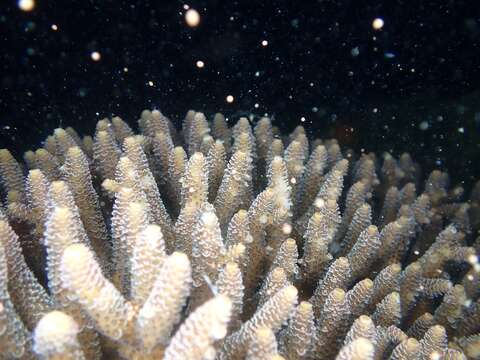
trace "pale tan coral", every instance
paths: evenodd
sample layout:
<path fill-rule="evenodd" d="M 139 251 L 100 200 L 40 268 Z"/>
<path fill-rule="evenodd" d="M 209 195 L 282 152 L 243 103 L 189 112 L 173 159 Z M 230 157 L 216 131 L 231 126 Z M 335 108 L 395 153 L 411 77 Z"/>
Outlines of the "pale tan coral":
<path fill-rule="evenodd" d="M 78 325 L 70 316 L 58 311 L 54 311 L 47 314 L 38 322 L 33 335 L 34 342 L 33 349 L 40 359 L 51 360 L 84 360 L 85 356 L 77 339 L 77 335 L 79 331 Z"/>
<path fill-rule="evenodd" d="M 0 149 L 0 183 L 3 187 L 5 193 L 12 191 L 16 191 L 22 194 L 24 193 L 23 176 L 22 171 L 18 163 L 7 149 Z"/>
<path fill-rule="evenodd" d="M 133 252 L 131 262 L 131 296 L 134 302 L 141 304 L 145 302 L 156 282 L 163 264 L 166 259 L 165 244 L 160 227 L 156 225 L 149 225 L 137 235 L 133 248 Z"/>
<path fill-rule="evenodd" d="M 241 270 L 238 264 L 234 262 L 228 262 L 221 270 L 216 283 L 217 290 L 219 294 L 222 294 L 230 298 L 232 302 L 232 306 L 230 333 L 232 329 L 237 330 L 241 324 L 240 317 L 242 315 L 244 298 L 244 288 Z"/>
<path fill-rule="evenodd" d="M 337 259 L 329 268 L 323 279 L 319 281 L 311 301 L 316 315 L 318 318 L 323 310 L 323 307 L 329 295 L 335 288 L 346 289 L 351 279 L 351 271 L 348 259 L 343 257 Z"/>
<path fill-rule="evenodd" d="M 373 321 L 370 317 L 365 315 L 362 315 L 356 319 L 353 323 L 350 329 L 345 337 L 344 344 L 345 345 L 349 343 L 354 341 L 359 338 L 364 338 L 369 340 L 373 343 L 375 342 L 376 334 L 376 330 L 375 325 Z"/>
<path fill-rule="evenodd" d="M 11 298 L 22 320 L 28 329 L 32 330 L 41 317 L 43 313 L 48 312 L 51 308 L 53 304 L 50 297 L 39 283 L 25 261 L 20 245 L 18 237 L 13 230 L 5 220 L 0 220 L 0 246 L 2 246 L 5 252 L 5 258 L 8 274 L 8 287 Z"/>
<path fill-rule="evenodd" d="M 17 162 L 7 150 L 0 150 L 1 193 L 7 197 L 0 205 L 0 348 L 0 358 L 33 358 L 35 350 L 39 358 L 138 359 L 283 359 L 303 360 L 328 359 L 461 359 L 478 357 L 480 313 L 478 282 L 480 238 L 474 239 L 480 225 L 480 184 L 468 197 L 463 185 L 450 186 L 448 173 L 433 170 L 423 186 L 418 165 L 405 153 L 396 159 L 390 154 L 363 153 L 359 158 L 352 149 L 343 149 L 336 139 L 308 139 L 306 128 L 298 125 L 290 136 L 283 136 L 269 118 L 242 118 L 231 128 L 222 114 L 216 114 L 210 123 L 202 112 L 188 111 L 180 133 L 160 110 L 144 110 L 138 121 L 140 135 L 118 116 L 98 121 L 94 137 L 80 137 L 73 128 L 56 129 L 39 150 L 24 153 L 25 166 Z M 57 317 L 59 326 L 52 330 L 50 310 L 63 311 Z"/>
<path fill-rule="evenodd" d="M 120 157 L 120 150 L 117 143 L 113 137 L 111 132 L 105 131 L 98 131 L 95 135 L 94 143 L 93 148 L 93 158 L 96 165 L 97 170 L 103 179 L 113 179 L 118 161 Z"/>
<path fill-rule="evenodd" d="M 372 342 L 364 338 L 359 338 L 345 345 L 340 351 L 338 355 L 335 359 L 338 360 L 370 360 L 374 359 L 374 346 Z"/>
<path fill-rule="evenodd" d="M 251 319 L 244 323 L 240 329 L 226 339 L 225 346 L 222 352 L 223 358 L 230 359 L 234 359 L 241 358 L 242 354 L 245 354 L 247 345 L 255 335 L 256 329 L 263 326 L 270 328 L 273 332 L 277 332 L 284 322 L 291 316 L 298 299 L 298 290 L 293 286 L 289 285 L 280 290 L 273 296 L 255 313 Z"/>
<path fill-rule="evenodd" d="M 350 314 L 350 310 L 349 305 L 346 300 L 345 291 L 339 288 L 334 288 L 328 295 L 323 306 L 320 314 L 318 318 L 317 333 L 317 340 L 314 345 L 313 352 L 316 354 L 315 358 L 320 359 L 331 359 L 340 349 L 343 338 L 346 334 L 348 330 L 348 321 Z"/>
<path fill-rule="evenodd" d="M 248 360 L 268 360 L 277 354 L 277 344 L 276 340 L 275 335 L 272 330 L 267 327 L 260 327 L 256 329 L 255 336 L 251 339 L 247 353 L 245 359 Z"/>
<path fill-rule="evenodd" d="M 191 269 L 189 260 L 183 253 L 174 253 L 166 258 L 148 296 L 139 311 L 136 323 L 138 337 L 145 350 L 149 352 L 157 345 L 166 346 L 170 338 L 174 326 L 180 321 L 182 308 L 190 291 L 191 279 Z"/>
<path fill-rule="evenodd" d="M 29 334 L 24 324 L 18 315 L 13 304 L 8 291 L 8 273 L 6 256 L 3 244 L 0 244 L 0 345 L 6 357 L 18 358 L 28 352 L 28 342 Z"/>
<path fill-rule="evenodd" d="M 372 298 L 374 291 L 374 283 L 370 279 L 366 278 L 366 279 L 360 281 L 351 289 L 346 294 L 348 303 L 350 307 L 351 315 L 351 319 L 355 319 L 361 315 L 368 313 L 368 305 L 372 302 Z"/>
<path fill-rule="evenodd" d="M 409 360 L 416 357 L 420 349 L 420 345 L 418 341 L 414 338 L 410 338 L 403 341 L 398 345 L 394 349 L 390 357 L 391 360 Z"/>
<path fill-rule="evenodd" d="M 75 244 L 68 247 L 64 252 L 62 257 L 60 266 L 63 286 L 74 295 L 74 301 L 80 304 L 95 322 L 98 330 L 113 339 L 120 339 L 124 334 L 128 322 L 132 312 L 131 306 L 126 302 L 116 288 L 103 275 L 100 268 L 93 255 L 89 249 L 81 244 Z"/>
<path fill-rule="evenodd" d="M 287 357 L 292 360 L 304 358 L 310 351 L 315 341 L 316 328 L 315 326 L 313 310 L 311 303 L 303 301 L 297 306 L 294 314 L 290 320 L 286 331 L 284 334 L 283 347 L 284 345 L 284 352 Z"/>
<path fill-rule="evenodd" d="M 172 339 L 165 352 L 164 360 L 172 360 L 181 359 L 192 360 L 211 359 L 215 357 L 215 343 L 223 338 L 227 333 L 227 325 L 230 319 L 232 305 L 227 296 L 220 295 L 208 301 L 197 309 L 186 319 Z"/>
<path fill-rule="evenodd" d="M 101 211 L 98 196 L 93 187 L 88 161 L 82 150 L 78 147 L 74 146 L 69 148 L 65 153 L 65 162 L 63 169 L 65 175 L 65 179 L 71 189 L 80 212 L 80 214 L 84 226 L 93 248 L 102 261 L 106 262 L 110 253 L 107 237 L 107 232 L 104 220 Z"/>

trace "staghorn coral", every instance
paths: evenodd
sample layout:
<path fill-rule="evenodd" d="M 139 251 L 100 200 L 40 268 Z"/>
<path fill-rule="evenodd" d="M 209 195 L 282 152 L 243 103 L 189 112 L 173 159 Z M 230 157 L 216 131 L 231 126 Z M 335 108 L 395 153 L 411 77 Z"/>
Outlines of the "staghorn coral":
<path fill-rule="evenodd" d="M 18 163 L 7 149 L 0 150 L 0 359 L 299 359 L 417 359 L 421 360 L 480 358 L 479 240 L 474 238 L 480 224 L 480 182 L 468 198 L 461 186 L 450 188 L 449 174 L 434 170 L 423 183 L 417 164 L 405 153 L 398 160 L 388 153 L 380 157 L 370 153 L 357 157 L 351 150 L 342 148 L 335 139 L 308 139 L 304 127 L 298 126 L 290 136 L 281 137 L 269 118 L 262 118 L 253 126 L 243 117 L 231 129 L 222 114 L 216 114 L 210 123 L 204 113 L 188 111 L 180 133 L 159 110 L 143 111 L 138 122 L 139 136 L 121 117 L 99 120 L 93 137 L 81 137 L 72 128 L 56 129 L 41 148 L 24 154 L 25 165 Z"/>

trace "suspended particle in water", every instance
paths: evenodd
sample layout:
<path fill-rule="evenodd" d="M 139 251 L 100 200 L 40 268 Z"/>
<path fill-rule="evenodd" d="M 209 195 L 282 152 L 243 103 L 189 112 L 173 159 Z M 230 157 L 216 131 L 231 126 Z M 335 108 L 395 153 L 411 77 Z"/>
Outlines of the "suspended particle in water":
<path fill-rule="evenodd" d="M 200 15 L 196 9 L 190 8 L 185 14 L 185 20 L 186 24 L 190 27 L 196 27 L 199 25 L 200 21 Z"/>
<path fill-rule="evenodd" d="M 52 24 L 51 27 L 51 28 L 53 31 L 57 31 L 58 30 L 58 26 L 56 24 Z"/>
<path fill-rule="evenodd" d="M 19 0 L 18 3 L 17 3 L 20 10 L 28 12 L 32 11 L 35 7 L 35 1 L 33 0 Z"/>
<path fill-rule="evenodd" d="M 352 57 L 356 57 L 358 56 L 360 52 L 358 46 L 351 49 L 351 55 Z"/>
<path fill-rule="evenodd" d="M 383 28 L 384 24 L 384 20 L 381 18 L 375 18 L 372 23 L 372 26 L 374 30 L 379 30 Z"/>
<path fill-rule="evenodd" d="M 288 223 L 284 223 L 282 226 L 282 230 L 283 234 L 288 235 L 292 232 L 292 225 Z"/>
<path fill-rule="evenodd" d="M 262 40 L 261 44 L 264 48 L 265 47 L 268 45 L 268 41 L 266 40 Z"/>
<path fill-rule="evenodd" d="M 228 95 L 226 98 L 227 103 L 233 103 L 234 99 L 235 98 L 231 95 Z"/>
<path fill-rule="evenodd" d="M 205 64 L 204 63 L 204 62 L 200 60 L 199 59 L 196 63 L 197 68 L 203 68 Z"/>
<path fill-rule="evenodd" d="M 427 130 L 429 128 L 429 124 L 428 121 L 422 121 L 419 125 L 419 129 L 423 131 Z"/>
<path fill-rule="evenodd" d="M 92 60 L 98 62 L 96 61 L 100 61 L 101 57 L 101 54 L 97 51 L 95 51 L 91 53 L 91 58 Z"/>

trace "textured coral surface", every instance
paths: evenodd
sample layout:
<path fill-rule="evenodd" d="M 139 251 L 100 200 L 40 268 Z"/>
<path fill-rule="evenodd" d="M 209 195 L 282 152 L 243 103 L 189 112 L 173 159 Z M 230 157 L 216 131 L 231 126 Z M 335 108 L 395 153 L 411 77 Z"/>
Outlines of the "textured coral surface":
<path fill-rule="evenodd" d="M 9 359 L 315 359 L 420 359 L 480 359 L 480 297 L 477 229 L 480 225 L 480 185 L 467 192 L 459 185 L 450 186 L 448 173 L 436 170 L 425 176 L 407 152 L 396 158 L 390 154 L 356 153 L 340 146 L 335 139 L 308 138 L 300 125 L 289 135 L 281 134 L 267 117 L 253 123 L 243 117 L 232 125 L 219 113 L 209 122 L 203 113 L 189 110 L 179 131 L 159 110 L 145 110 L 138 121 L 139 135 L 119 117 L 98 121 L 94 136 L 79 136 L 73 128 L 55 129 L 39 149 L 25 153 L 23 162 L 17 162 L 7 149 L 0 150 L 0 297 L 0 359 Z"/>

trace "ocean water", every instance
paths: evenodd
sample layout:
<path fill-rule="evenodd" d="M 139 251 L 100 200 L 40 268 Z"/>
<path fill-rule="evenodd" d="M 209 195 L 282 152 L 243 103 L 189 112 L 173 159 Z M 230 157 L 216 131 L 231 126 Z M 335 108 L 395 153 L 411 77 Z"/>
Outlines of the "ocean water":
<path fill-rule="evenodd" d="M 408 150 L 428 169 L 448 168 L 457 181 L 471 182 L 479 174 L 477 161 L 480 125 L 479 89 L 480 70 L 478 57 L 480 30 L 478 10 L 471 1 L 418 1 L 414 6 L 407 1 L 378 2 L 374 1 L 210 1 L 83 1 L 11 0 L 2 2 L 0 10 L 1 47 L 0 62 L 0 144 L 19 153 L 37 146 L 54 127 L 72 126 L 81 132 L 90 133 L 96 121 L 106 116 L 118 115 L 134 125 L 142 109 L 158 108 L 179 125 L 188 109 L 203 111 L 210 116 L 219 111 L 233 119 L 240 114 L 272 117 L 276 126 L 289 131 L 301 123 L 312 138 L 335 136 L 343 144 L 358 150 L 399 153 Z M 194 15 L 191 22 L 186 21 L 188 9 Z"/>

